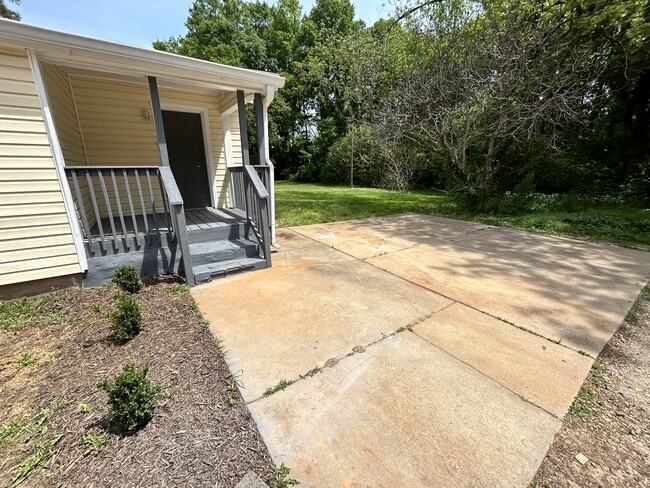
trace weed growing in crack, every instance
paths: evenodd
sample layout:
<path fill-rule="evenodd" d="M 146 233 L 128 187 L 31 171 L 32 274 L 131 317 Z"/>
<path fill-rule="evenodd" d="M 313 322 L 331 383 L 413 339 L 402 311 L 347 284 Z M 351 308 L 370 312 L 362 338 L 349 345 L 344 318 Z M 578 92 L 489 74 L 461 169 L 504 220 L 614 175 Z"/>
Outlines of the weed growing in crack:
<path fill-rule="evenodd" d="M 285 389 L 289 386 L 293 384 L 295 381 L 291 380 L 281 379 L 276 385 L 268 388 L 264 391 L 263 396 L 267 397 L 277 392 Z"/>
<path fill-rule="evenodd" d="M 312 377 L 322 371 L 322 368 L 320 367 L 315 367 L 310 370 L 302 376 L 303 378 L 308 377 Z"/>

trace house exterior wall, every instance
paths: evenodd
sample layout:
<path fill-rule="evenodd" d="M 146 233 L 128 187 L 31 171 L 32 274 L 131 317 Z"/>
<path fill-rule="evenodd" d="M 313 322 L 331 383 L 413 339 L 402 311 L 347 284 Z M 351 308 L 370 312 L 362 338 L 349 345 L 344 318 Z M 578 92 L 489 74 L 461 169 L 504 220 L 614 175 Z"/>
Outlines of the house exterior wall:
<path fill-rule="evenodd" d="M 48 95 L 57 134 L 65 160 L 66 165 L 86 165 L 86 160 L 84 148 L 68 75 L 63 69 L 57 66 L 43 63 L 41 69 L 43 79 Z"/>
<path fill-rule="evenodd" d="M 80 266 L 73 241 L 71 228 L 63 202 L 63 197 L 46 131 L 34 77 L 26 51 L 0 46 L 0 295 L 2 286 L 81 273 Z"/>
<path fill-rule="evenodd" d="M 118 165 L 161 165 L 153 118 L 144 121 L 141 111 L 146 110 L 151 114 L 150 96 L 148 87 L 145 83 L 139 84 L 100 78 L 71 75 L 72 89 L 78 112 L 82 138 L 85 143 L 88 164 L 105 166 Z M 206 110 L 210 141 L 210 160 L 208 166 L 212 172 L 210 177 L 217 206 L 225 206 L 227 202 L 226 164 L 224 152 L 221 122 L 221 106 L 234 100 L 234 93 L 222 94 L 159 87 L 159 93 L 162 107 L 181 110 L 185 107 Z M 236 164 L 241 164 L 241 150 L 238 124 L 235 112 L 231 129 L 233 137 L 233 151 Z M 155 198 L 160 199 L 158 190 Z M 124 190 L 121 183 L 120 194 Z"/>

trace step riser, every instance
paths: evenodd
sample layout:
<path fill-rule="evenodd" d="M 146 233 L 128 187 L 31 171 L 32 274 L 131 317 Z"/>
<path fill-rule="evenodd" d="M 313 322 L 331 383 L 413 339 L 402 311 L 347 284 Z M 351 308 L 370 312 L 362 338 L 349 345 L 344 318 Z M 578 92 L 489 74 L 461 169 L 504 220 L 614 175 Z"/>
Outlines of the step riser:
<path fill-rule="evenodd" d="M 221 262 L 231 260 L 255 257 L 259 257 L 259 252 L 257 244 L 235 249 L 231 249 L 214 252 L 196 254 L 192 254 L 191 257 L 193 266 L 199 266 L 205 264 Z"/>
<path fill-rule="evenodd" d="M 225 267 L 217 271 L 195 272 L 195 279 L 196 283 L 206 283 L 218 279 L 224 278 L 236 274 L 251 271 L 266 269 L 266 264 L 262 259 L 258 262 L 249 264 L 244 266 L 240 266 L 235 264 L 231 267 Z"/>
<path fill-rule="evenodd" d="M 245 223 L 241 223 L 228 226 L 221 227 L 214 229 L 195 231 L 188 231 L 188 239 L 190 244 L 202 242 L 208 242 L 222 240 L 232 240 L 246 237 L 246 234 L 249 229 L 249 224 Z"/>

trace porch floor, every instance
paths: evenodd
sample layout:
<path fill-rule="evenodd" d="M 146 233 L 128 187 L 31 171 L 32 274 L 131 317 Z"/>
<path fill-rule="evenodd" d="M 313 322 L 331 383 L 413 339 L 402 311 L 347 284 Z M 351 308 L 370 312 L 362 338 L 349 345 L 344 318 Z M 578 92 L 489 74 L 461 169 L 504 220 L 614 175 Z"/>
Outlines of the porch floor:
<path fill-rule="evenodd" d="M 198 209 L 185 209 L 186 225 L 188 231 L 206 230 L 227 227 L 243 221 L 246 213 L 236 208 L 198 208 Z M 169 228 L 169 216 L 165 213 L 143 215 L 135 215 L 135 223 L 139 232 L 144 232 L 146 218 L 150 236 L 166 232 Z M 122 228 L 119 216 L 114 216 L 113 220 L 118 238 L 136 236 L 133 219 L 130 215 L 124 217 L 125 228 Z M 112 231 L 109 217 L 101 218 L 101 225 L 106 238 L 111 239 Z M 101 240 L 98 223 L 91 228 L 91 236 L 94 241 Z"/>

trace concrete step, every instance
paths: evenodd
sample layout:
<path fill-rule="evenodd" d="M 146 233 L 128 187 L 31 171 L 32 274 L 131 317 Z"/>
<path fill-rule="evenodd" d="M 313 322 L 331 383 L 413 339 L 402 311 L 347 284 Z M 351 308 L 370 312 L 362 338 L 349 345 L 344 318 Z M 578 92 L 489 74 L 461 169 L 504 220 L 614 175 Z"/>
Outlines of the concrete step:
<path fill-rule="evenodd" d="M 259 257 L 259 247 L 257 243 L 251 240 L 245 239 L 233 239 L 231 240 L 220 240 L 209 242 L 199 242 L 190 244 L 189 248 L 193 266 L 247 258 Z"/>
<path fill-rule="evenodd" d="M 214 228 L 202 230 L 189 230 L 187 231 L 189 243 L 207 242 L 223 240 L 232 240 L 246 237 L 246 233 L 249 229 L 249 224 L 244 221 L 228 225 L 224 225 Z"/>
<path fill-rule="evenodd" d="M 249 258 L 236 259 L 193 266 L 193 270 L 195 277 L 197 283 L 207 282 L 233 274 L 241 272 L 258 270 L 266 268 L 266 261 L 258 257 L 247 257 Z"/>

